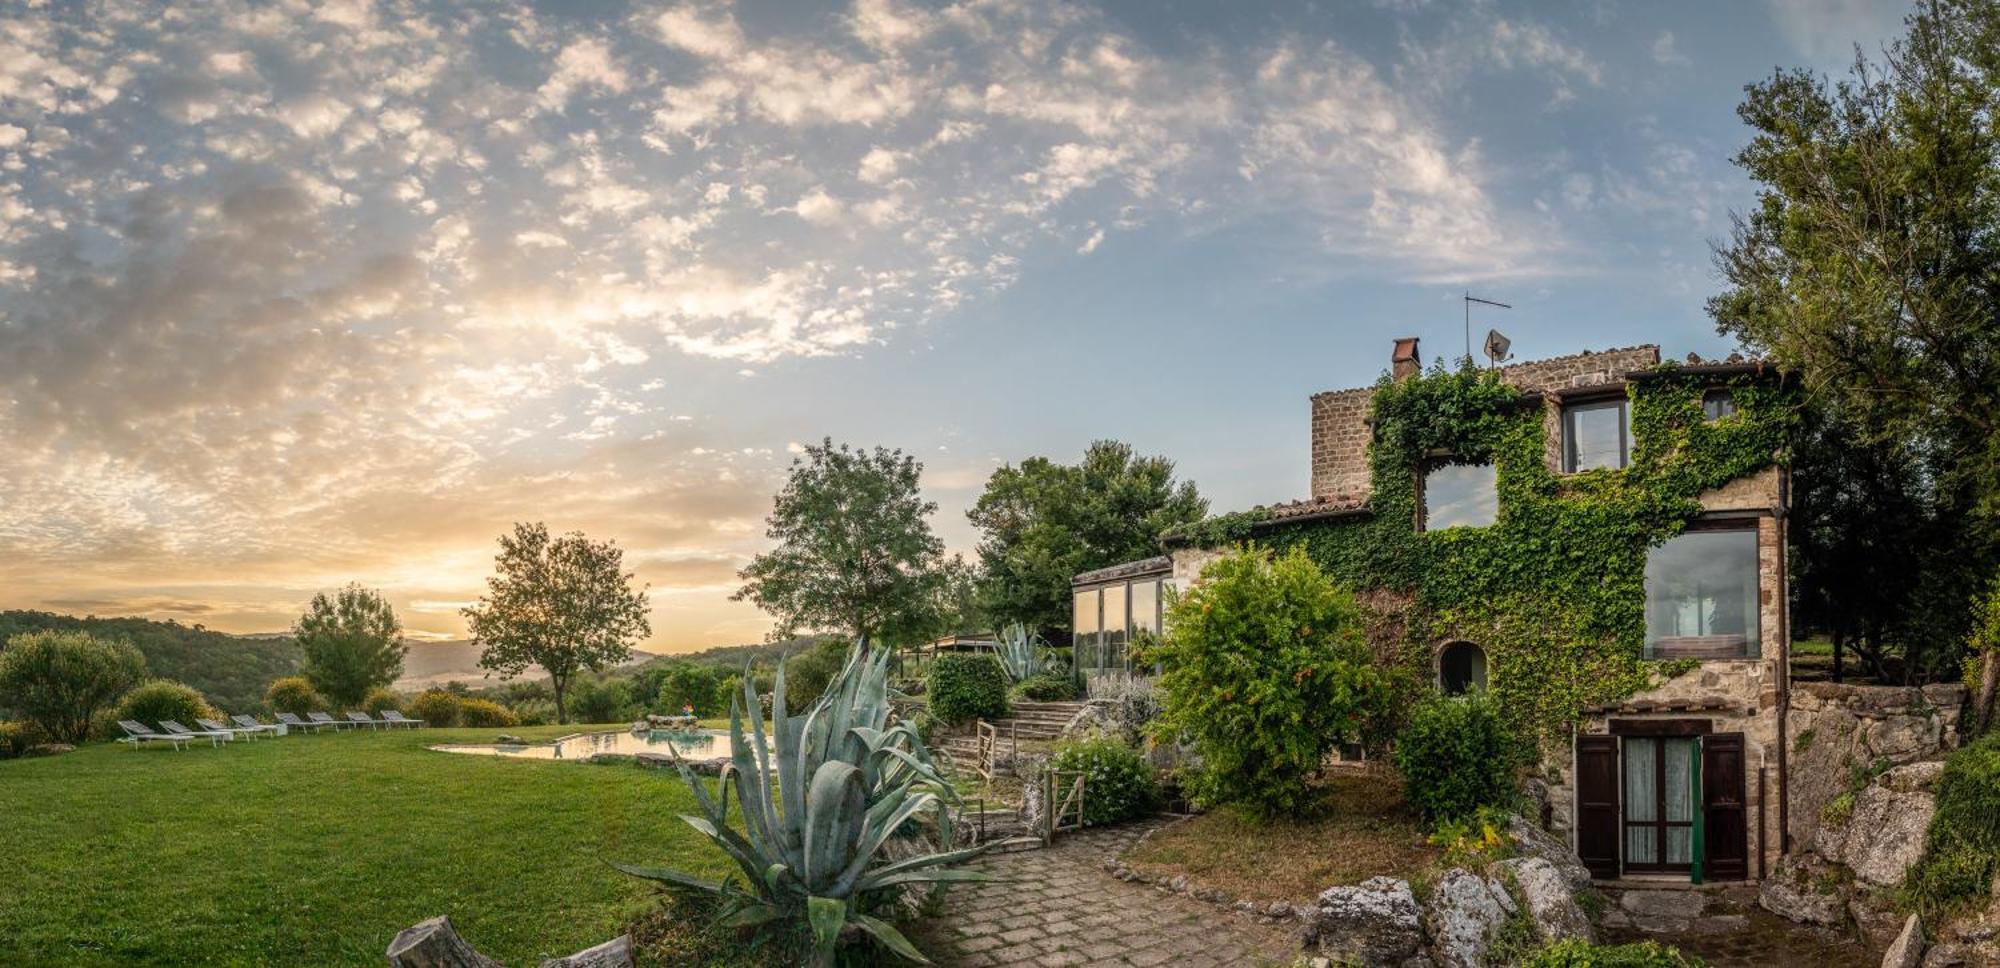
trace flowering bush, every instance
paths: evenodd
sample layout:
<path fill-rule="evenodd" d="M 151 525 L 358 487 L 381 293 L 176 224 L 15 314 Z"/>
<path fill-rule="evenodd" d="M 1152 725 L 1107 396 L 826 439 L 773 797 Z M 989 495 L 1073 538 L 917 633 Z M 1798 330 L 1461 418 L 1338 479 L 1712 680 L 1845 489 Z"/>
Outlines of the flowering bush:
<path fill-rule="evenodd" d="M 1081 772 L 1084 776 L 1084 822 L 1090 825 L 1110 823 L 1151 813 L 1160 801 L 1154 769 L 1131 747 L 1112 739 L 1092 739 L 1065 743 L 1058 746 L 1047 762 L 1047 769 L 1058 772 Z"/>
<path fill-rule="evenodd" d="M 292 676 L 278 679 L 272 682 L 266 693 L 266 703 L 273 712 L 289 713 L 300 716 L 316 711 L 328 711 L 325 702 L 308 680 L 300 676 Z"/>
<path fill-rule="evenodd" d="M 135 720 L 154 727 L 163 719 L 171 719 L 190 726 L 199 718 L 215 718 L 217 714 L 198 691 L 184 684 L 169 680 L 156 679 L 146 681 L 133 689 L 122 698 L 117 708 L 117 719 Z"/>
<path fill-rule="evenodd" d="M 412 701 L 407 714 L 424 721 L 428 728 L 447 728 L 459 725 L 460 702 L 458 697 L 443 689 L 432 688 L 425 691 Z"/>
<path fill-rule="evenodd" d="M 468 727 L 510 727 L 518 725 L 518 720 L 514 713 L 506 707 L 490 700 L 474 698 L 461 698 L 456 702 L 459 724 Z"/>
<path fill-rule="evenodd" d="M 362 703 L 362 709 L 371 716 L 379 718 L 381 713 L 386 710 L 395 710 L 399 712 L 403 711 L 403 701 L 401 695 L 387 688 L 376 687 L 368 692 Z"/>

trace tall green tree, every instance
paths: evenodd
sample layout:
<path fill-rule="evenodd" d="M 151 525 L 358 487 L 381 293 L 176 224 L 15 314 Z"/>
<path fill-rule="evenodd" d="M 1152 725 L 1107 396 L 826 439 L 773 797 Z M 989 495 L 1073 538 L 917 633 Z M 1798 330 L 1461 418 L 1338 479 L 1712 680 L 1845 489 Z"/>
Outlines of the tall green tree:
<path fill-rule="evenodd" d="M 582 670 L 601 671 L 630 659 L 633 644 L 650 634 L 645 588 L 634 586 L 634 575 L 623 571 L 622 550 L 609 541 L 594 542 L 578 531 L 552 538 L 545 524 L 516 524 L 511 535 L 502 535 L 494 575 L 488 579 L 488 594 L 463 611 L 474 643 L 482 647 L 481 668 L 511 676 L 524 672 L 531 665 L 540 666 L 549 676 L 559 722 L 567 722 L 566 693 L 573 678 Z"/>
<path fill-rule="evenodd" d="M 1925 0 L 1906 20 L 1906 32 L 1875 61 L 1861 55 L 1839 84 L 1805 70 L 1787 70 L 1749 88 L 1738 112 L 1755 133 L 1735 160 L 1760 185 L 1757 201 L 1715 256 L 1728 288 L 1708 303 L 1719 330 L 1799 374 L 1812 398 L 1836 408 L 1862 440 L 1908 459 L 1923 513 L 1950 526 L 1933 535 L 1950 545 L 1928 556 L 1900 616 L 1912 642 L 1923 636 L 1958 649 L 1972 624 L 1969 602 L 1994 561 L 2000 498 L 2000 110 L 2000 3 L 1995 0 Z M 1949 668 L 1955 655 L 1926 656 L 1928 668 Z M 1887 491 L 1869 500 L 1901 500 Z"/>
<path fill-rule="evenodd" d="M 99 709 L 108 707 L 145 675 L 146 665 L 139 651 L 126 643 L 103 640 L 84 632 L 47 630 L 13 635 L 0 649 L 0 705 L 35 724 L 53 741 L 75 744 L 87 739 L 92 719 Z"/>
<path fill-rule="evenodd" d="M 1045 631 L 1070 629 L 1070 581 L 1077 573 L 1160 554 L 1159 535 L 1172 527 L 1201 521 L 1209 507 L 1192 482 L 1176 480 L 1174 463 L 1165 457 L 1137 455 L 1130 445 L 1111 440 L 1092 443 L 1078 465 L 1064 465 L 1040 456 L 996 470 L 968 517 L 984 534 L 977 552 L 985 574 L 982 601 L 996 621 L 1019 621 Z"/>
<path fill-rule="evenodd" d="M 303 673 L 316 690 L 339 706 L 358 707 L 371 689 L 391 685 L 401 674 L 407 647 L 402 637 L 402 628 L 389 602 L 377 592 L 352 583 L 331 596 L 318 592 L 291 630 L 304 655 Z"/>
<path fill-rule="evenodd" d="M 778 546 L 757 556 L 738 574 L 744 583 L 732 599 L 752 601 L 777 619 L 776 636 L 789 636 L 801 631 L 842 633 L 861 643 L 888 637 L 901 641 L 920 638 L 936 608 L 936 592 L 941 580 L 943 544 L 932 532 L 928 519 L 937 507 L 920 494 L 921 463 L 897 449 L 857 450 L 827 440 L 797 458 L 767 520 L 767 534 Z"/>

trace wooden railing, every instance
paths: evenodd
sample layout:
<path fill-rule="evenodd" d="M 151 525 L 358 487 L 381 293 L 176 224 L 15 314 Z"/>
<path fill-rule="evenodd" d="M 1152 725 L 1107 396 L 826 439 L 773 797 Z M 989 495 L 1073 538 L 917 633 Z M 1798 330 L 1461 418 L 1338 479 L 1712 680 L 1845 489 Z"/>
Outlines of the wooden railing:
<path fill-rule="evenodd" d="M 1057 833 L 1069 830 L 1081 830 L 1084 825 L 1085 774 L 1081 772 L 1062 772 L 1050 770 L 1043 774 L 1043 802 L 1046 807 L 1043 816 L 1043 829 L 1039 832 L 1045 846 L 1052 842 Z"/>

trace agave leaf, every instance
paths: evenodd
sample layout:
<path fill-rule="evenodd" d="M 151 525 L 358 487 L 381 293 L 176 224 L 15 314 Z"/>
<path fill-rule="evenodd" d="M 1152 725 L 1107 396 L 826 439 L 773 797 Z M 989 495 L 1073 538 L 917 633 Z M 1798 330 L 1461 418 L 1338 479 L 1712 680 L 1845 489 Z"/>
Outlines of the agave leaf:
<path fill-rule="evenodd" d="M 854 923 L 879 941 L 897 955 L 907 960 L 922 964 L 932 963 L 920 952 L 892 925 L 880 919 L 864 914 L 856 913 L 853 918 Z"/>
<path fill-rule="evenodd" d="M 998 879 L 984 871 L 961 868 L 942 868 L 933 870 L 906 871 L 880 878 L 870 878 L 862 882 L 865 890 L 872 891 L 907 883 L 958 883 L 989 882 Z"/>
<path fill-rule="evenodd" d="M 722 882 L 707 880 L 670 869 L 645 867 L 612 863 L 612 867 L 626 874 L 676 887 L 692 889 L 714 894 L 721 894 L 723 890 Z"/>
<path fill-rule="evenodd" d="M 752 902 L 746 903 L 717 920 L 719 926 L 732 928 L 751 927 L 777 920 L 785 916 L 785 911 L 775 906 L 760 902 Z"/>
<path fill-rule="evenodd" d="M 850 903 L 845 900 L 816 896 L 807 896 L 806 907 L 817 957 L 822 964 L 830 964 L 835 946 L 848 917 Z"/>
<path fill-rule="evenodd" d="M 860 770 L 852 764 L 836 761 L 819 764 L 807 798 L 804 850 L 809 867 L 802 873 L 809 889 L 817 891 L 829 886 L 847 862 L 848 854 L 858 839 L 865 818 L 866 794 L 860 781 Z"/>

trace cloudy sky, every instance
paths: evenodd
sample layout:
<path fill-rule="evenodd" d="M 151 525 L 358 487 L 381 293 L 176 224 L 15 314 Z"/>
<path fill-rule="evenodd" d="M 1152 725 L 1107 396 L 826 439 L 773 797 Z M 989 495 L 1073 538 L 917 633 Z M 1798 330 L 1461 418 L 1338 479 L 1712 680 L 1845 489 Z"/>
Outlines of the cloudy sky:
<path fill-rule="evenodd" d="M 1115 437 L 1175 458 L 1222 510 L 1306 496 L 1306 396 L 1374 379 L 1397 335 L 1421 335 L 1427 353 L 1461 351 L 1463 290 L 1514 304 L 1474 320 L 1508 331 L 1521 358 L 1652 341 L 1671 354 L 1726 352 L 1700 308 L 1714 287 L 1707 251 L 1751 189 L 1727 161 L 1744 136 L 1734 111 L 1742 86 L 1785 64 L 1831 70 L 1893 33 L 1903 9 L 1866 0 L 1771 0 L 1767 3 L 1103 2 L 1041 0 L 466 3 L 379 0 L 154 5 L 0 0 L 0 606 L 173 618 L 237 632 L 283 629 L 312 592 L 355 580 L 387 590 L 414 634 L 453 636 L 509 523 L 529 518 L 618 540 L 652 591 L 656 651 L 756 640 L 769 623 L 727 597 L 793 449 L 824 436 L 918 453 L 949 545 L 971 550 L 963 512 L 995 465 Z"/>

